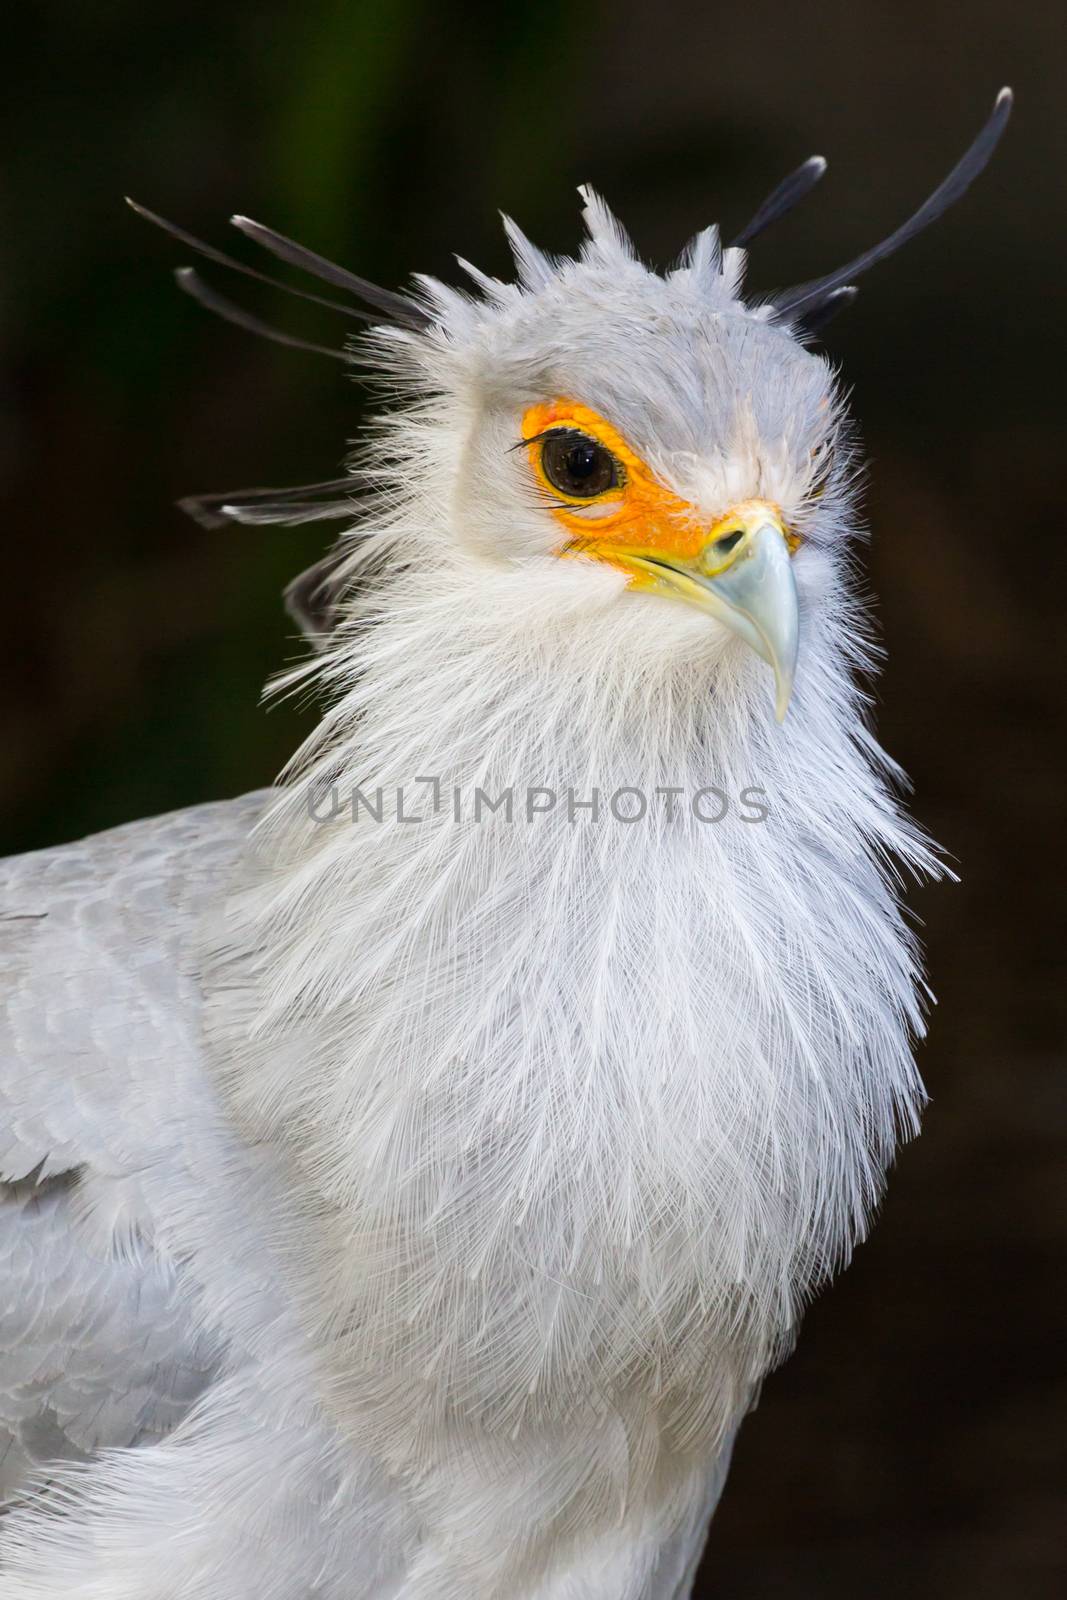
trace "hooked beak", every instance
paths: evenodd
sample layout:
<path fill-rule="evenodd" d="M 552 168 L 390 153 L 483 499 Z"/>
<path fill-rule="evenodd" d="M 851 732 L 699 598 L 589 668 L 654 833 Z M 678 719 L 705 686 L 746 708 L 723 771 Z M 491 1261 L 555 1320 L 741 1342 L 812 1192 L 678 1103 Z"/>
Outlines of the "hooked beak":
<path fill-rule="evenodd" d="M 771 667 L 775 677 L 777 721 L 783 722 L 790 701 L 796 669 L 799 632 L 799 605 L 789 540 L 776 508 L 768 502 L 756 500 L 742 503 L 716 522 L 696 556 L 681 558 L 659 551 L 653 556 L 626 550 L 624 563 L 640 572 L 639 588 L 676 594 L 710 613 L 740 637 Z"/>

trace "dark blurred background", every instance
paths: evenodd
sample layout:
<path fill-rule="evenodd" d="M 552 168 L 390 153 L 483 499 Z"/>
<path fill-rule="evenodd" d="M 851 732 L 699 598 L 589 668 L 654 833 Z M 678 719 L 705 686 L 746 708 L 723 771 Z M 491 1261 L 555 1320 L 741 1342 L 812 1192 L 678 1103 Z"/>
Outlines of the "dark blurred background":
<path fill-rule="evenodd" d="M 1064 8 L 986 0 L 783 5 L 763 0 L 539 0 L 536 5 L 427 0 L 92 1 L 8 10 L 0 172 L 0 485 L 5 499 L 1 847 L 15 851 L 269 781 L 305 726 L 295 709 L 256 710 L 262 680 L 297 649 L 278 592 L 327 542 L 321 530 L 203 532 L 173 506 L 187 492 L 333 476 L 364 405 L 359 385 L 338 365 L 260 343 L 210 318 L 174 290 L 168 270 L 188 256 L 122 208 L 125 192 L 225 245 L 229 213 L 243 210 L 390 285 L 417 267 L 455 278 L 452 250 L 503 274 L 509 270 L 495 208 L 506 207 L 541 244 L 565 252 L 577 243 L 577 182 L 601 186 L 651 260 L 665 264 L 704 222 L 736 228 L 776 178 L 815 149 L 832 162 L 820 191 L 755 247 L 751 281 L 765 289 L 831 268 L 893 227 L 955 160 L 1006 81 L 1018 89 L 1017 116 L 991 171 L 938 229 L 866 279 L 859 302 L 826 340 L 852 386 L 872 461 L 870 579 L 890 657 L 880 688 L 880 734 L 914 779 L 916 814 L 957 859 L 962 881 L 916 894 L 939 1004 L 922 1058 L 932 1097 L 922 1140 L 902 1154 L 880 1225 L 846 1277 L 811 1310 L 798 1350 L 745 1427 L 705 1562 L 702 1595 L 741 1597 L 1041 1597 L 1065 1594 L 1063 1246 L 1067 1232 L 1062 891 L 1064 688 L 1064 212 Z M 334 338 L 332 318 L 230 279 L 226 290 L 304 337 Z"/>

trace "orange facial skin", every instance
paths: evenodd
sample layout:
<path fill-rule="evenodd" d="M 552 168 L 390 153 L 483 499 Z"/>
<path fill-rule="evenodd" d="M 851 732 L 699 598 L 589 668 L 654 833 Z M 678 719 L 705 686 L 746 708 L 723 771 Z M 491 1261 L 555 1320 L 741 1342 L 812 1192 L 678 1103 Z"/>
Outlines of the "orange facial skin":
<path fill-rule="evenodd" d="M 746 514 L 753 508 L 749 502 L 735 505 L 723 516 L 711 523 L 694 507 L 660 482 L 610 423 L 588 407 L 563 398 L 530 407 L 523 416 L 522 431 L 534 473 L 552 501 L 552 512 L 567 534 L 557 553 L 566 556 L 585 555 L 604 560 L 627 571 L 632 589 L 659 588 L 656 577 L 630 565 L 628 557 L 647 556 L 700 567 L 705 576 L 713 576 L 717 569 L 711 550 L 717 540 L 746 525 Z M 547 479 L 541 463 L 542 435 L 556 428 L 572 428 L 594 439 L 612 454 L 621 469 L 619 484 L 593 497 L 573 497 L 562 492 Z M 598 507 L 596 516 L 582 515 L 582 508 Z M 792 550 L 797 546 L 795 536 L 786 535 Z"/>

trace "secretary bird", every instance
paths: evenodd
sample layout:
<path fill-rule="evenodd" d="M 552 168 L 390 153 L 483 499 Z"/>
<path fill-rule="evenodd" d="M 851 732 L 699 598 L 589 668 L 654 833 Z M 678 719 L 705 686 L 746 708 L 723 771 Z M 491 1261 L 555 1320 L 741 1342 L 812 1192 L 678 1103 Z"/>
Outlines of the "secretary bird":
<path fill-rule="evenodd" d="M 505 284 L 466 265 L 467 293 L 422 277 L 405 293 L 384 290 L 243 216 L 232 219 L 247 238 L 331 287 L 312 298 L 371 327 L 334 356 L 371 365 L 396 397 L 343 477 L 305 488 L 199 498 L 189 509 L 213 524 L 341 520 L 341 539 L 288 593 L 314 648 L 281 682 L 322 691 L 323 718 L 275 790 L 182 811 L 0 864 L 0 1490 L 0 1596 L 17 1600 L 684 1600 L 741 1419 L 793 1342 L 804 1304 L 862 1239 L 899 1138 L 915 1131 L 923 1093 L 913 1060 L 925 989 L 898 903 L 898 873 L 937 871 L 934 853 L 901 810 L 855 674 L 872 671 L 872 638 L 855 590 L 857 451 L 835 376 L 814 335 L 866 271 L 940 216 L 987 164 L 1011 110 L 1006 89 L 973 146 L 908 223 L 839 270 L 759 302 L 742 296 L 746 246 L 822 176 L 817 156 L 784 180 L 727 249 L 708 227 L 665 275 L 646 268 L 600 197 L 582 190 L 588 236 L 575 260 L 548 258 L 507 221 L 518 281 Z M 222 315 L 287 342 L 200 278 L 183 268 L 181 286 Z M 163 227 L 216 265 L 267 276 L 168 223 Z"/>

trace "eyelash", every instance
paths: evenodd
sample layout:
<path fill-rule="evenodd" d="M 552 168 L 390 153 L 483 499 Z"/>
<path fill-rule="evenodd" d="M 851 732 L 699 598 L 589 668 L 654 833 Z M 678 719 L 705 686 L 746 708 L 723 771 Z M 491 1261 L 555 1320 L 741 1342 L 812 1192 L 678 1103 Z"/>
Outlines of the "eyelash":
<path fill-rule="evenodd" d="M 527 438 L 521 438 L 509 447 L 509 453 L 513 453 L 526 447 L 542 442 L 553 433 L 563 431 L 560 429 L 552 428 Z"/>
<path fill-rule="evenodd" d="M 516 443 L 509 447 L 509 453 L 540 443 L 554 436 L 567 433 L 580 434 L 581 430 L 559 425 L 546 429 L 535 435 L 520 439 Z"/>

